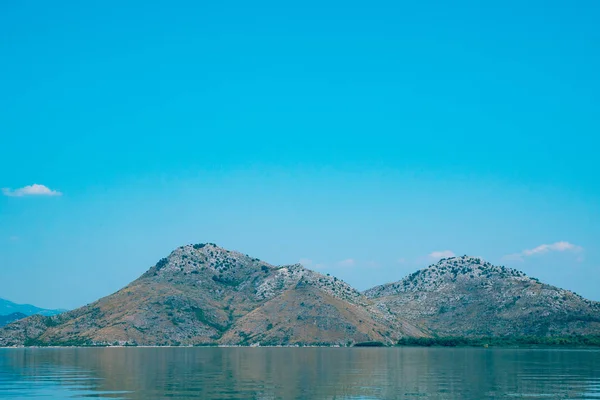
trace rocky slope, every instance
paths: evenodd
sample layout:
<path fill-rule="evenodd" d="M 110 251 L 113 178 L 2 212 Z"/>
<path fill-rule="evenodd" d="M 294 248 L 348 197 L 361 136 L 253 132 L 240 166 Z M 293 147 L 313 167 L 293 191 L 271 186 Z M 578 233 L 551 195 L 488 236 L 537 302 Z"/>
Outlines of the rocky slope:
<path fill-rule="evenodd" d="M 31 345 L 129 344 L 146 345 L 257 344 L 346 344 L 364 341 L 382 341 L 392 343 L 403 335 L 424 336 L 423 332 L 402 319 L 376 307 L 372 301 L 337 278 L 325 276 L 297 265 L 277 267 L 240 253 L 226 250 L 212 244 L 181 246 L 159 262 L 138 279 L 116 293 L 81 308 L 56 316 L 44 318 L 38 316 L 19 321 L 0 330 L 0 346 Z"/>
<path fill-rule="evenodd" d="M 465 256 L 441 260 L 436 264 L 412 274 L 398 282 L 375 287 L 363 293 L 375 302 L 380 308 L 419 327 L 433 335 L 444 336 L 514 336 L 531 335 L 540 336 L 600 333 L 600 303 L 587 300 L 572 292 L 542 283 L 517 270 L 492 265 L 478 258 Z"/>

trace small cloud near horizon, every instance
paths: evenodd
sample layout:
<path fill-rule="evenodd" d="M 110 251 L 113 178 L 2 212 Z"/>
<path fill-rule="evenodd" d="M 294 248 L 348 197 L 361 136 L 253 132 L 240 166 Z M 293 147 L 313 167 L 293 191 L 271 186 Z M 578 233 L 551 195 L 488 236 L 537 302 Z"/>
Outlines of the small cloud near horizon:
<path fill-rule="evenodd" d="M 449 250 L 445 250 L 441 251 L 434 251 L 428 255 L 432 259 L 439 259 L 446 258 L 455 257 L 455 253 Z"/>
<path fill-rule="evenodd" d="M 15 189 L 5 188 L 2 189 L 2 193 L 6 196 L 13 197 L 38 196 L 60 196 L 63 194 L 61 192 L 51 189 L 44 185 L 36 184 L 25 186 L 24 187 Z"/>
<path fill-rule="evenodd" d="M 326 267 L 326 265 L 324 264 L 316 263 L 311 259 L 306 258 L 302 258 L 297 262 L 306 268 L 313 269 L 321 269 Z"/>
<path fill-rule="evenodd" d="M 504 260 L 517 261 L 523 261 L 527 257 L 546 254 L 550 252 L 567 252 L 580 253 L 583 251 L 583 247 L 564 241 L 551 244 L 543 244 L 536 247 L 532 249 L 526 249 L 519 253 L 509 254 L 503 257 Z M 580 262 L 583 261 L 583 257 L 580 255 L 576 260 Z"/>
<path fill-rule="evenodd" d="M 338 262 L 337 265 L 343 267 L 350 267 L 355 265 L 356 263 L 354 259 L 349 258 Z"/>
<path fill-rule="evenodd" d="M 301 258 L 298 262 L 302 265 L 307 268 L 314 269 L 320 269 L 327 268 L 328 264 L 318 263 L 315 262 L 311 259 L 305 258 Z M 347 258 L 349 259 L 342 260 L 333 264 L 329 265 L 329 267 L 335 268 L 336 267 L 351 267 L 356 265 L 356 260 L 351 258 Z M 369 266 L 375 266 L 378 265 L 374 262 L 370 262 L 366 264 Z"/>
<path fill-rule="evenodd" d="M 311 259 L 303 258 L 299 260 L 299 263 L 304 266 L 309 266 L 313 264 L 313 261 Z"/>

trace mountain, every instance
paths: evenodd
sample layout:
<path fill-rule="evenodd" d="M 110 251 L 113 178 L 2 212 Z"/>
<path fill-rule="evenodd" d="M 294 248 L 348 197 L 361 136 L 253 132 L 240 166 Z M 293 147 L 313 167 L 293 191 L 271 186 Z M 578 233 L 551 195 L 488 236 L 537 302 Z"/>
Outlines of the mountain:
<path fill-rule="evenodd" d="M 439 260 L 437 264 L 416 272 L 397 282 L 375 287 L 364 292 L 365 296 L 375 301 L 380 308 L 406 320 L 430 334 L 440 336 L 554 336 L 580 334 L 598 334 L 600 330 L 600 303 L 587 300 L 572 292 L 542 283 L 517 270 L 493 265 L 479 258 L 464 256 Z"/>
<path fill-rule="evenodd" d="M 17 312 L 7 315 L 0 315 L 0 327 L 4 326 L 13 322 L 27 317 L 28 316 L 22 313 Z"/>
<path fill-rule="evenodd" d="M 298 265 L 275 266 L 243 254 L 223 249 L 213 244 L 199 244 L 179 247 L 136 280 L 116 293 L 81 308 L 52 317 L 33 316 L 16 322 L 0 330 L 0 346 L 14 345 L 123 344 L 151 345 L 262 344 L 278 345 L 301 344 L 332 344 L 345 345 L 359 342 L 376 341 L 393 343 L 403 336 L 426 336 L 424 332 L 399 317 L 377 307 L 376 303 L 337 278 L 320 274 Z"/>
<path fill-rule="evenodd" d="M 337 278 L 312 271 L 298 264 L 275 266 L 255 258 L 210 244 L 180 246 L 136 280 L 114 294 L 75 310 L 52 316 L 34 315 L 14 322 L 0 329 L 0 346 L 37 345 L 257 345 L 350 345 L 363 342 L 396 343 L 400 338 L 454 336 L 554 336 L 599 334 L 600 330 L 600 303 L 587 300 L 572 292 L 544 284 L 516 270 L 492 265 L 478 258 L 465 256 L 444 259 L 395 283 L 378 286 L 361 293 Z"/>
<path fill-rule="evenodd" d="M 35 306 L 27 304 L 17 304 L 4 299 L 0 299 L 0 315 L 8 315 L 14 313 L 22 313 L 28 316 L 31 315 L 37 314 L 46 316 L 50 316 L 59 314 L 67 310 L 55 310 L 45 309 L 39 308 Z"/>

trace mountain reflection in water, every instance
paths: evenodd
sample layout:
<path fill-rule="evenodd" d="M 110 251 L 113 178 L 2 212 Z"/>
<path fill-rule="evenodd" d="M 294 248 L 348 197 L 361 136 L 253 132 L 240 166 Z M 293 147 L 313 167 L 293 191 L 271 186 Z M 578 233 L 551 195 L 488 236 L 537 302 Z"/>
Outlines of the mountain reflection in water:
<path fill-rule="evenodd" d="M 592 350 L 440 348 L 80 348 L 51 349 L 0 349 L 0 398 L 25 399 L 41 396 L 54 399 L 80 398 L 149 399 L 173 398 L 178 399 L 408 399 L 416 398 L 469 399 L 531 397 L 538 399 L 600 398 L 600 351 Z"/>

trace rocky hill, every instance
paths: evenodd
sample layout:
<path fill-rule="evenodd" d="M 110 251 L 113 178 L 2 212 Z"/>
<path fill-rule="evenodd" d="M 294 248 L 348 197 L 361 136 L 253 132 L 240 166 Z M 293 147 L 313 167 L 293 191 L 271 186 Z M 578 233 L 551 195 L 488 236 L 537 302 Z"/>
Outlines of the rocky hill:
<path fill-rule="evenodd" d="M 4 326 L 20 319 L 27 317 L 28 316 L 22 313 L 17 312 L 7 315 L 0 315 L 0 327 Z"/>
<path fill-rule="evenodd" d="M 572 292 L 542 283 L 517 270 L 493 265 L 479 258 L 463 256 L 439 260 L 437 264 L 416 272 L 397 282 L 375 287 L 364 292 L 367 297 L 375 301 L 381 309 L 406 320 L 425 331 L 438 336 L 519 336 L 527 335 L 548 336 L 579 334 L 598 334 L 600 330 L 600 303 L 587 300 Z"/>
<path fill-rule="evenodd" d="M 553 336 L 598 334 L 600 330 L 600 303 L 589 301 L 572 292 L 541 283 L 516 270 L 492 265 L 478 258 L 464 256 L 447 259 L 410 275 L 401 281 L 376 287 L 361 293 L 337 278 L 320 274 L 298 265 L 275 266 L 255 258 L 210 244 L 199 244 L 179 247 L 129 285 L 113 294 L 81 308 L 51 317 L 37 315 L 18 320 L 0 329 L 0 346 L 39 345 L 196 345 L 220 344 L 229 345 L 343 345 L 374 341 L 392 344 L 403 337 L 460 336 Z"/>
<path fill-rule="evenodd" d="M 116 293 L 81 308 L 53 317 L 31 317 L 9 325 L 0 331 L 0 346 L 31 345 L 133 344 L 142 345 L 265 344 L 347 344 L 366 341 L 380 341 L 392 343 L 402 336 L 425 336 L 423 332 L 401 318 L 375 306 L 374 302 L 337 278 L 323 275 L 298 265 L 275 266 L 243 254 L 223 249 L 213 244 L 199 244 L 180 247 L 159 262 L 138 279 Z"/>

